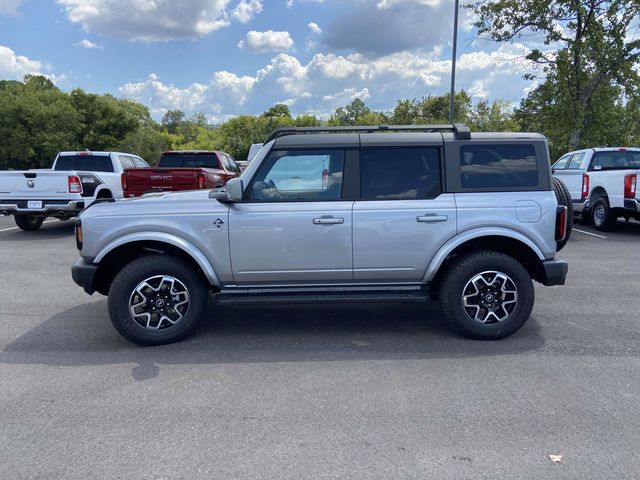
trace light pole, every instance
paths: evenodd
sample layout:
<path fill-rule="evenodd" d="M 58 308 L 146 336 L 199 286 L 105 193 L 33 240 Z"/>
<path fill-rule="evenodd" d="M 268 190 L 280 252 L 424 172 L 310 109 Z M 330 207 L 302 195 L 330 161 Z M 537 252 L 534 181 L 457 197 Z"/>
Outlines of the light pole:
<path fill-rule="evenodd" d="M 458 18 L 459 4 L 459 0 L 455 0 L 454 26 L 453 31 L 452 59 L 451 80 L 450 94 L 449 111 L 449 123 L 453 124 L 454 118 L 454 107 L 455 85 L 455 76 L 456 64 L 457 48 Z"/>

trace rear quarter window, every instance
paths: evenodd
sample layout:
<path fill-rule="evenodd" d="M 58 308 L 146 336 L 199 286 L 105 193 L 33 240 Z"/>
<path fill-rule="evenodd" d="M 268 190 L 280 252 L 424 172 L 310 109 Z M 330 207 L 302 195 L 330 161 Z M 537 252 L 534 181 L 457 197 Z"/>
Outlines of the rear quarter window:
<path fill-rule="evenodd" d="M 478 144 L 476 145 L 465 145 L 460 147 L 460 184 L 465 189 L 503 189 L 537 187 L 539 182 L 538 168 L 535 147 L 528 144 Z"/>

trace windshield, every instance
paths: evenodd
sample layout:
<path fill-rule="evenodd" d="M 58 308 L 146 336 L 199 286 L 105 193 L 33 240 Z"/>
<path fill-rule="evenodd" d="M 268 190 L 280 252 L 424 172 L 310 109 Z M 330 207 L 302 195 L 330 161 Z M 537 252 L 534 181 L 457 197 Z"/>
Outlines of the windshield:
<path fill-rule="evenodd" d="M 161 156 L 159 164 L 160 167 L 197 167 L 221 169 L 217 155 L 214 153 L 166 153 Z"/>

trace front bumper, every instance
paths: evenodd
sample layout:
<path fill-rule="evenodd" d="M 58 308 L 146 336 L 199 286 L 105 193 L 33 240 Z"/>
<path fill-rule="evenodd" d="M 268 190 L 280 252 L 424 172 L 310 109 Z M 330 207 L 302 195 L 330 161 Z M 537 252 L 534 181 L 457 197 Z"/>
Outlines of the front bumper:
<path fill-rule="evenodd" d="M 540 280 L 542 284 L 547 286 L 564 285 L 565 283 L 566 277 L 568 270 L 568 263 L 561 260 L 547 260 L 542 262 L 542 274 Z"/>
<path fill-rule="evenodd" d="M 98 266 L 88 262 L 82 258 L 79 258 L 74 264 L 71 269 L 72 277 L 73 281 L 79 286 L 83 288 L 86 293 L 90 295 L 96 291 L 94 284 Z"/>
<path fill-rule="evenodd" d="M 13 214 L 24 214 L 49 216 L 59 214 L 65 216 L 74 216 L 78 214 L 84 209 L 85 205 L 84 200 L 67 199 L 37 200 L 42 202 L 42 208 L 28 208 L 28 202 L 31 200 L 23 199 L 18 200 L 14 199 L 2 199 L 0 202 L 0 214 L 10 215 Z"/>

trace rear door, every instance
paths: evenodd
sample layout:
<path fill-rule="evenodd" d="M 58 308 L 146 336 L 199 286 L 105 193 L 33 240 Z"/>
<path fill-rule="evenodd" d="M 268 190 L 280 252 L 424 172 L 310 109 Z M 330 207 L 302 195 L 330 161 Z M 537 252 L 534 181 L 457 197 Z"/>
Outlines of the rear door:
<path fill-rule="evenodd" d="M 360 151 L 360 199 L 354 203 L 353 215 L 354 281 L 362 283 L 415 283 L 421 281 L 431 260 L 438 249 L 456 233 L 456 208 L 454 195 L 442 193 L 442 137 L 438 134 L 421 134 L 423 141 L 412 146 L 380 145 L 384 138 L 374 134 L 361 136 L 363 145 Z M 431 138 L 431 142 L 423 140 Z"/>

